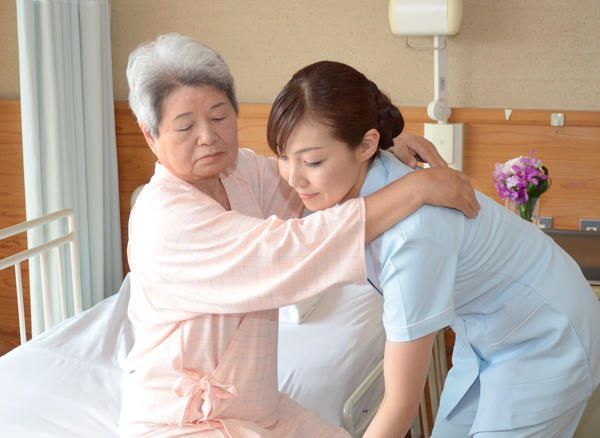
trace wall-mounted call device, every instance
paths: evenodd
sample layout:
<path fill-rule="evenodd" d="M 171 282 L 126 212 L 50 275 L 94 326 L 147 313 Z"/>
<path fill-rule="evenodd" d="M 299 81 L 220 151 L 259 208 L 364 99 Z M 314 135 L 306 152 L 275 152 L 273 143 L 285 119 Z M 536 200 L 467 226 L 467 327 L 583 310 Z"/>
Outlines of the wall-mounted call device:
<path fill-rule="evenodd" d="M 448 103 L 447 63 L 447 36 L 457 34 L 461 28 L 463 4 L 462 0 L 389 0 L 389 19 L 391 31 L 395 34 L 406 36 L 406 43 L 409 48 L 420 50 L 432 50 L 434 55 L 434 99 L 428 104 L 427 109 L 428 116 L 437 123 L 426 123 L 424 127 L 425 137 L 435 144 L 443 158 L 453 167 L 462 170 L 462 147 L 463 125 L 447 123 L 451 113 L 451 109 Z M 410 46 L 408 36 L 426 36 L 433 35 L 433 46 L 427 49 Z"/>

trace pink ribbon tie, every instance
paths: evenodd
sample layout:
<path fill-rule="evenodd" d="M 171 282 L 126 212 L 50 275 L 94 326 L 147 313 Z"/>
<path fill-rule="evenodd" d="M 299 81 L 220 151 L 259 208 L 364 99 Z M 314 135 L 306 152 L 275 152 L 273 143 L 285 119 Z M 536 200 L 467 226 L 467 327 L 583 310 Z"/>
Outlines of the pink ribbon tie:
<path fill-rule="evenodd" d="M 187 417 L 190 408 L 198 398 L 203 399 L 202 410 L 203 416 L 202 421 L 208 420 L 213 410 L 216 399 L 231 399 L 239 396 L 237 389 L 232 385 L 219 383 L 210 375 L 206 375 L 200 378 L 199 374 L 193 371 L 183 370 L 183 375 L 177 378 L 172 388 L 173 392 L 179 397 L 189 398 L 186 407 L 182 420 L 183 423 Z"/>

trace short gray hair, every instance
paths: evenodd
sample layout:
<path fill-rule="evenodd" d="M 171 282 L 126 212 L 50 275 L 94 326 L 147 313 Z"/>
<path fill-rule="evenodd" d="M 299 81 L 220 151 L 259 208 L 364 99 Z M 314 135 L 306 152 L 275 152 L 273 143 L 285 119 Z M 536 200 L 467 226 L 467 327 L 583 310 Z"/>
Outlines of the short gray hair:
<path fill-rule="evenodd" d="M 162 117 L 162 102 L 173 90 L 182 85 L 202 86 L 209 85 L 225 93 L 237 114 L 239 111 L 235 91 L 233 78 L 227 65 L 220 55 L 210 48 L 189 37 L 174 33 L 169 33 L 158 37 L 153 41 L 140 45 L 130 54 L 126 73 L 129 87 L 129 104 L 139 123 L 143 123 L 149 130 L 153 137 L 158 137 L 158 125 Z"/>

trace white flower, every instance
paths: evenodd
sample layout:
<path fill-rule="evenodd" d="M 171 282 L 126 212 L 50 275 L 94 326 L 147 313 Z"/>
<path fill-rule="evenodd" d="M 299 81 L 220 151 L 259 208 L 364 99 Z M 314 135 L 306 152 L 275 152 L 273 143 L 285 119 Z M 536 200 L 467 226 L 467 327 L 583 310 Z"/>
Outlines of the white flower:
<path fill-rule="evenodd" d="M 524 158 L 530 161 L 530 164 L 534 166 L 537 170 L 543 171 L 542 170 L 543 165 L 541 160 L 534 158 L 527 157 L 521 156 L 509 160 L 502 165 L 502 171 L 507 175 L 513 175 L 516 173 L 512 166 L 516 166 L 522 169 L 527 165 L 520 160 Z"/>
<path fill-rule="evenodd" d="M 543 165 L 541 160 L 539 159 L 533 158 L 530 160 L 532 165 L 538 170 L 542 171 L 542 169 Z"/>
<path fill-rule="evenodd" d="M 521 156 L 514 158 L 504 163 L 503 168 L 503 172 L 508 175 L 512 175 L 516 172 L 515 171 L 512 166 L 517 166 L 521 168 L 522 168 L 523 164 L 520 160 L 521 160 L 522 156 Z"/>

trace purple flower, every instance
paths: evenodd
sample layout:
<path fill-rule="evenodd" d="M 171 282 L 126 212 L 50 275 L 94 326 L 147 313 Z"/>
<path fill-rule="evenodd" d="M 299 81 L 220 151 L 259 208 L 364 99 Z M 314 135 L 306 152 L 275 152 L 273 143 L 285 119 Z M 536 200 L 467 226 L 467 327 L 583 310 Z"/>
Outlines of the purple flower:
<path fill-rule="evenodd" d="M 532 150 L 529 157 L 522 156 L 509 160 L 505 164 L 496 163 L 493 175 L 493 182 L 501 200 L 508 199 L 517 204 L 526 204 L 530 198 L 537 198 L 549 188 L 548 170 L 539 159 L 533 157 L 534 150 Z"/>

